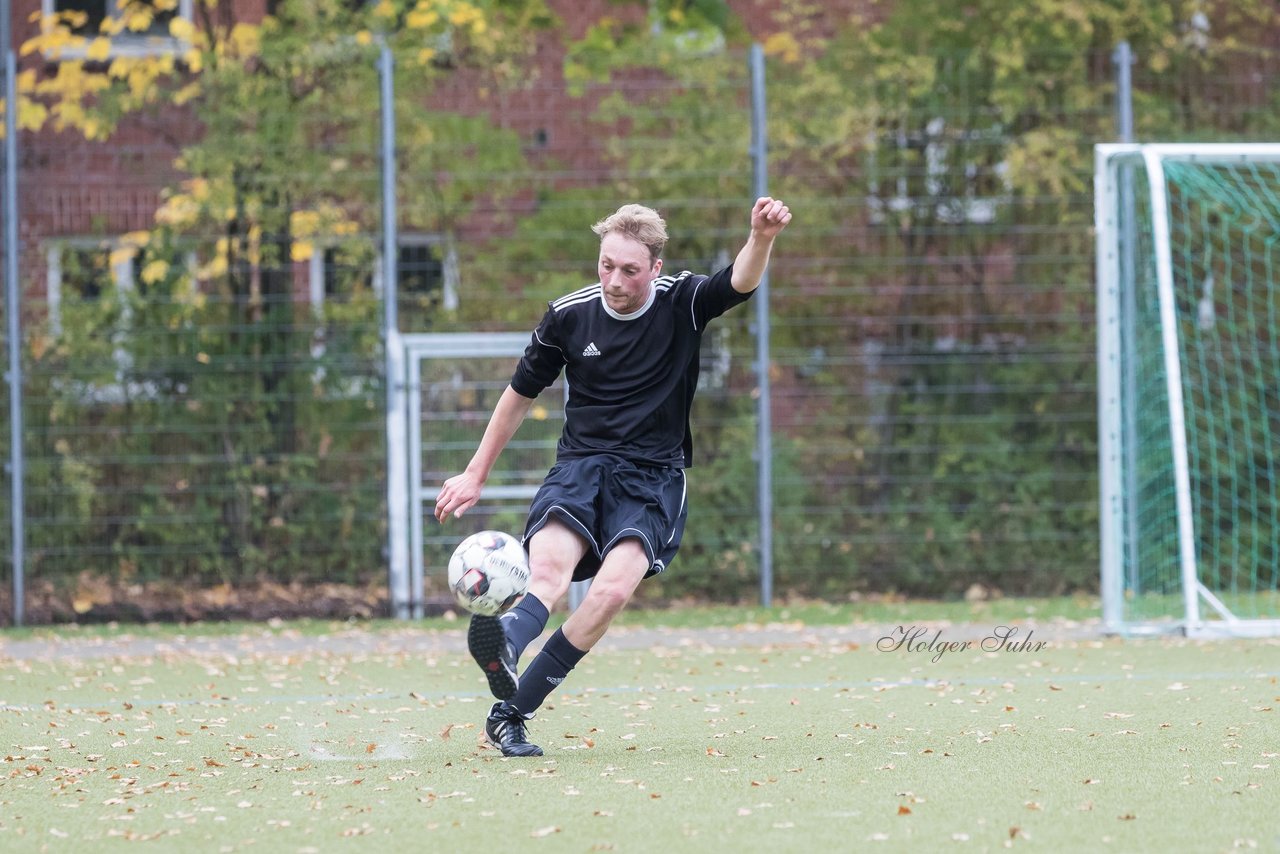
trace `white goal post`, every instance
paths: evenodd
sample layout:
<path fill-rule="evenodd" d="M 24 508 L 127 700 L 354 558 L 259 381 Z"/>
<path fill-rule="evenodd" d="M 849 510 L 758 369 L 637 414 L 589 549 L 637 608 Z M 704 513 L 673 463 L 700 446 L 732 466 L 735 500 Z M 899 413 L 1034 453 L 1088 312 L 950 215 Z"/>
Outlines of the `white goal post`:
<path fill-rule="evenodd" d="M 1193 636 L 1259 636 L 1280 634 L 1275 576 L 1280 528 L 1276 523 L 1276 448 L 1255 447 L 1254 434 L 1268 436 L 1279 418 L 1271 391 L 1280 376 L 1251 376 L 1280 361 L 1274 357 L 1278 262 L 1276 239 L 1280 231 L 1280 144 L 1108 144 L 1095 147 L 1095 191 L 1101 586 L 1105 627 L 1124 634 L 1177 631 Z"/>

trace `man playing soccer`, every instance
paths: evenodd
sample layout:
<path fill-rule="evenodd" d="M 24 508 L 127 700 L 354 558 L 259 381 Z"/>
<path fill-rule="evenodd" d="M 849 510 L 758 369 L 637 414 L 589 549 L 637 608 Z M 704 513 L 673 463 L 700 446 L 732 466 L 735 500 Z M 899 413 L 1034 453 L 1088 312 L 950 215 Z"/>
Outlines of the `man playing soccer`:
<path fill-rule="evenodd" d="M 601 238 L 598 265 L 599 282 L 551 302 L 490 419 L 477 451 L 464 472 L 445 481 L 436 501 L 436 519 L 459 516 L 476 503 L 494 464 L 539 395 L 565 369 L 569 390 L 557 459 L 531 505 L 524 536 L 532 573 L 528 593 L 514 609 L 499 617 L 471 616 L 467 643 L 497 699 L 486 721 L 486 738 L 506 756 L 539 756 L 543 750 L 527 740 L 526 722 L 602 636 L 643 578 L 662 572 L 677 553 L 687 514 L 684 468 L 692 464 L 692 441 L 688 418 L 697 383 L 701 337 L 708 323 L 755 292 L 768 263 L 774 241 L 792 217 L 782 201 L 762 196 L 751 209 L 749 237 L 731 266 L 712 275 L 660 275 L 667 228 L 656 210 L 627 204 L 592 228 Z M 567 591 L 572 580 L 595 579 L 581 604 L 549 639 L 521 677 L 516 665 L 523 650 L 544 631 L 549 611 Z"/>

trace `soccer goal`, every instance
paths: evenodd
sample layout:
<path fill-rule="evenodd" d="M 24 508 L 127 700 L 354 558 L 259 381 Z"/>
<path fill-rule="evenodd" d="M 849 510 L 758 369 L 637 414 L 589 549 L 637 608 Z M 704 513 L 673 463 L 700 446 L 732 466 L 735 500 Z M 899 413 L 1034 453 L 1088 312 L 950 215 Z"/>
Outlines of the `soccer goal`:
<path fill-rule="evenodd" d="M 1280 296 L 1280 144 L 1183 144 L 1175 145 L 1097 145 L 1095 171 L 1097 249 L 1101 577 L 1104 621 L 1109 631 L 1124 633 L 1179 631 L 1194 636 L 1255 636 L 1280 634 Z"/>

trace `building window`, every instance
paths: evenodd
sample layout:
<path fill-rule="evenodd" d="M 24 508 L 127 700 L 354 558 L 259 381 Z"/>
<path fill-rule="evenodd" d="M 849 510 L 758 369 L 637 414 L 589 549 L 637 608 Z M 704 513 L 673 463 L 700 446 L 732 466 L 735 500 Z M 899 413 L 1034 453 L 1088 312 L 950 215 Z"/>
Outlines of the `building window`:
<path fill-rule="evenodd" d="M 452 241 L 443 235 L 425 234 L 401 234 L 397 255 L 397 291 L 403 329 L 419 331 L 429 326 L 434 316 L 441 310 L 452 311 L 458 308 L 459 275 L 457 255 Z M 380 247 L 358 242 L 344 245 L 319 248 L 310 256 L 308 276 L 308 295 L 317 324 L 311 353 L 318 358 L 326 353 L 326 346 L 338 331 L 337 327 L 330 329 L 325 306 L 349 303 L 358 293 L 371 291 L 374 297 L 380 300 L 383 292 L 383 265 Z"/>
<path fill-rule="evenodd" d="M 458 305 L 458 261 L 452 241 L 440 235 L 405 234 L 400 236 L 397 257 L 397 289 L 400 301 L 432 304 L 445 310 L 455 310 Z M 312 305 L 320 309 L 326 301 L 345 301 L 362 288 L 370 287 L 379 298 L 382 292 L 382 259 L 379 245 L 370 263 L 358 247 L 326 247 L 313 253 L 309 263 L 309 294 Z"/>
<path fill-rule="evenodd" d="M 407 331 L 426 331 L 440 321 L 442 313 L 455 311 L 459 304 L 459 275 L 456 251 L 452 242 L 442 235 L 408 234 L 400 238 L 397 262 L 397 288 L 400 328 Z"/>
<path fill-rule="evenodd" d="M 934 118 L 917 130 L 900 129 L 870 141 L 868 167 L 868 203 L 873 223 L 884 223 L 904 213 L 929 215 L 946 224 L 988 224 L 994 222 L 1000 209 L 1008 200 L 1007 164 L 1003 161 L 989 162 L 1002 129 L 977 129 L 949 128 L 943 118 Z"/>
<path fill-rule="evenodd" d="M 376 258 L 371 247 L 367 242 L 354 241 L 340 246 L 317 247 L 310 256 L 307 283 L 314 324 L 312 335 L 311 354 L 317 359 L 325 355 L 328 345 L 332 342 L 339 341 L 344 329 L 349 329 L 353 318 L 342 313 L 338 307 L 351 303 L 360 295 L 375 295 L 379 289 Z"/>
<path fill-rule="evenodd" d="M 90 238 L 72 238 L 48 246 L 46 252 L 48 321 L 51 337 L 61 338 L 65 333 L 85 338 L 85 343 L 109 345 L 116 370 L 116 383 L 82 383 L 69 378 L 70 386 L 86 399 L 115 402 L 123 398 L 123 378 L 131 365 L 131 359 L 122 342 L 130 320 L 130 307 L 124 295 L 133 284 L 133 267 L 131 259 L 113 255 L 113 242 Z"/>
<path fill-rule="evenodd" d="M 176 294 L 168 288 L 195 288 L 196 257 L 194 252 L 184 252 L 179 263 L 186 267 L 182 281 L 170 281 L 165 287 L 149 284 L 144 276 L 148 261 L 146 250 L 132 252 L 122 241 L 71 237 L 49 243 L 45 248 L 47 313 L 50 335 L 55 338 L 65 335 L 89 336 L 83 343 L 109 346 L 115 370 L 115 381 L 86 381 L 68 378 L 65 386 L 86 399 L 102 403 L 118 403 L 128 399 L 153 398 L 161 394 L 161 387 L 155 380 L 137 380 L 129 344 L 134 330 L 156 320 L 135 316 L 135 310 L 145 305 L 138 300 L 153 300 L 162 305 Z"/>
<path fill-rule="evenodd" d="M 78 306 L 93 306 L 104 308 L 102 300 L 111 300 L 118 317 L 120 331 L 126 331 L 133 319 L 132 294 L 146 299 L 151 289 L 143 275 L 147 260 L 146 252 L 121 252 L 122 245 L 116 241 L 93 238 L 65 238 L 50 244 L 46 250 L 46 293 L 50 330 L 53 335 L 62 335 L 66 315 Z M 196 265 L 195 254 L 188 252 L 183 259 L 187 269 L 193 271 Z M 195 287 L 193 276 L 190 286 Z"/>
<path fill-rule="evenodd" d="M 111 36 L 111 56 L 142 56 L 175 52 L 187 46 L 171 35 L 170 25 L 174 19 L 181 18 L 191 22 L 193 15 L 193 0 L 131 0 L 135 4 L 151 6 L 153 10 L 149 26 L 144 31 L 126 28 Z M 61 13 L 81 13 L 85 20 L 72 31 L 90 40 L 102 33 L 102 25 L 110 18 L 119 18 L 124 14 L 117 0 L 42 0 L 42 10 L 45 16 Z M 64 48 L 61 54 L 62 58 L 83 58 L 86 48 Z"/>
<path fill-rule="evenodd" d="M 50 329 L 54 336 L 62 334 L 64 308 L 99 302 L 108 294 L 116 293 L 132 284 L 132 264 L 128 260 L 112 264 L 112 243 L 91 238 L 87 239 L 70 239 L 49 246 L 46 253 L 47 295 Z"/>
<path fill-rule="evenodd" d="M 436 247 L 424 244 L 418 245 L 401 245 L 398 249 L 397 284 L 405 294 L 421 294 L 425 295 L 440 292 L 443 286 L 444 266 L 441 256 Z"/>
<path fill-rule="evenodd" d="M 699 356 L 700 368 L 698 379 L 698 391 L 722 394 L 727 391 L 732 363 L 732 352 L 730 344 L 730 325 L 714 324 L 703 337 Z M 710 261 L 709 270 L 718 271 L 729 266 L 733 259 L 728 249 L 722 247 Z M 681 269 L 680 265 L 672 264 L 671 269 Z M 703 264 L 698 264 L 690 269 L 699 269 Z"/>
<path fill-rule="evenodd" d="M 327 301 L 348 302 L 356 293 L 373 290 L 375 286 L 376 266 L 369 253 L 342 247 L 328 247 L 312 255 L 312 304 L 321 305 Z"/>

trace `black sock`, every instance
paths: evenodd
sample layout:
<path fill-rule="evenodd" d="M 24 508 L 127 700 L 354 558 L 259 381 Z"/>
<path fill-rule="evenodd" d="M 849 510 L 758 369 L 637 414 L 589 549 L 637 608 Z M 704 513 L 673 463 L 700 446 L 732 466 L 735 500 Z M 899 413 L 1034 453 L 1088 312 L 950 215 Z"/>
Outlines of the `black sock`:
<path fill-rule="evenodd" d="M 525 716 L 531 715 L 538 709 L 545 699 L 587 653 L 574 647 L 565 637 L 562 629 L 558 629 L 549 639 L 527 669 L 520 677 L 518 690 L 508 703 Z"/>
<path fill-rule="evenodd" d="M 527 594 L 515 608 L 502 615 L 501 620 L 507 642 L 512 645 L 517 661 L 527 646 L 541 634 L 545 628 L 549 615 L 547 607 L 533 594 Z"/>

